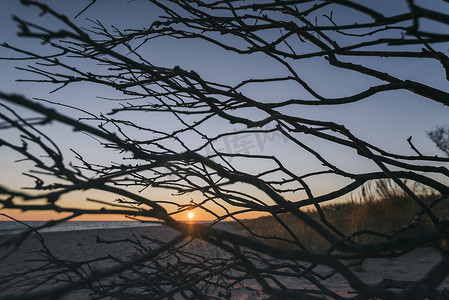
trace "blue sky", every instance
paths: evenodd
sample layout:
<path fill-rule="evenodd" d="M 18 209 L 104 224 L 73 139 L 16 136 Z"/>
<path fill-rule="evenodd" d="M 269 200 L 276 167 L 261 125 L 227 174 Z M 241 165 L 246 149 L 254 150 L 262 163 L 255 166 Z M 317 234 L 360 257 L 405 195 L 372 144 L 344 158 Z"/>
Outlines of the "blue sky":
<path fill-rule="evenodd" d="M 412 135 L 414 144 L 424 155 L 442 155 L 427 137 L 426 132 L 438 126 L 449 123 L 449 107 L 404 91 L 397 91 L 378 94 L 356 103 L 337 106 L 320 107 L 288 106 L 283 112 L 307 118 L 314 118 L 324 121 L 331 121 L 345 125 L 353 134 L 385 150 L 401 154 L 414 154 L 406 140 Z M 171 67 L 178 65 L 188 70 L 194 70 L 205 78 L 233 85 L 241 80 L 262 76 L 285 76 L 286 69 L 261 55 L 238 56 L 198 40 L 187 41 L 162 38 L 146 45 L 144 51 L 155 65 Z M 97 113 L 106 111 L 117 103 L 96 98 L 118 96 L 114 90 L 89 84 L 75 84 L 50 95 L 53 85 L 17 82 L 17 78 L 36 78 L 14 68 L 30 63 L 0 60 L 0 90 L 73 105 Z M 335 70 L 320 59 L 309 59 L 294 64 L 302 77 L 323 95 L 336 97 L 359 92 L 374 82 L 355 73 Z M 102 20 L 106 26 L 113 24 L 122 29 L 149 24 L 161 13 L 145 1 L 132 1 L 126 4 L 129 9 L 123 9 L 124 1 L 104 1 L 100 0 L 76 20 L 85 26 L 89 26 L 88 18 Z M 415 80 L 449 92 L 449 86 L 444 74 L 444 70 L 438 63 L 429 60 L 393 59 L 360 59 L 364 64 L 377 67 L 403 79 Z M 305 152 L 296 160 L 297 148 L 277 136 L 262 143 L 257 135 L 253 134 L 245 137 L 250 154 L 277 154 L 288 163 L 297 162 L 290 167 L 298 172 L 319 167 Z M 0 12 L 3 25 L 0 29 L 1 40 L 21 47 L 39 47 L 39 43 L 28 39 L 18 39 L 15 34 L 17 30 L 11 18 L 12 13 L 28 20 L 44 22 L 50 26 L 58 26 L 49 16 L 38 17 L 36 9 L 23 7 L 16 1 L 7 1 Z M 79 149 L 93 161 L 109 161 L 117 158 L 116 154 L 104 151 L 88 137 L 80 133 L 74 134 L 63 125 L 46 128 L 49 135 L 59 141 L 64 152 L 71 159 L 69 148 Z M 352 153 L 311 138 L 303 138 L 332 161 L 356 172 L 373 170 L 373 165 Z M 278 86 L 268 84 L 255 88 L 250 86 L 242 91 L 257 99 L 273 102 L 294 98 L 309 97 L 302 88 L 287 84 Z M 2 164 L 14 172 L 1 172 L 0 179 L 1 184 L 20 186 L 25 182 L 17 163 L 11 163 L 12 153 L 3 149 Z M 48 0 L 54 9 L 66 12 L 70 18 L 75 15 L 90 1 L 80 0 L 71 2 Z M 165 129 L 180 126 L 175 120 L 164 115 L 151 117 L 153 126 Z M 202 128 L 206 132 L 218 132 L 222 129 L 237 130 L 242 128 L 222 121 L 215 121 Z M 343 183 L 338 181 L 317 182 L 317 194 L 332 190 Z M 406 1 L 398 1 L 392 6 L 391 1 L 385 1 L 384 8 L 392 13 L 401 9 Z M 233 151 L 239 150 L 230 146 L 231 141 L 223 139 L 216 146 Z M 253 171 L 257 167 L 243 161 L 239 167 Z M 136 114 L 136 122 L 146 122 L 148 116 Z M 0 48 L 0 56 L 14 56 L 10 51 Z M 448 44 L 437 46 L 448 56 Z M 79 113 L 60 107 L 61 112 L 77 115 Z M 82 68 L 97 68 L 81 61 Z M 339 16 L 344 19 L 349 16 L 342 10 Z M 10 131 L 2 131 L 0 134 L 15 134 Z M 195 143 L 197 138 L 192 137 L 188 142 Z M 423 24 L 433 29 L 435 24 Z M 254 113 L 253 118 L 260 116 Z"/>

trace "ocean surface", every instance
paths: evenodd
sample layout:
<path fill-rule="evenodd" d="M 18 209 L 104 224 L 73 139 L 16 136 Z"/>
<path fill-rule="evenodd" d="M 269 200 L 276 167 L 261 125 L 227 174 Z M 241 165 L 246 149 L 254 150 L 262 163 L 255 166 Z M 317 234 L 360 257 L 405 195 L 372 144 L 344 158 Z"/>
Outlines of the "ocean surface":
<path fill-rule="evenodd" d="M 44 228 L 39 230 L 39 232 L 71 231 L 78 230 L 102 229 L 109 228 L 128 228 L 132 227 L 155 226 L 162 226 L 158 223 L 144 223 L 136 221 L 68 221 L 56 225 L 51 227 Z M 36 228 L 46 223 L 47 222 L 41 221 L 27 221 L 22 223 L 14 221 L 0 221 L 0 235 L 17 233 L 28 230 L 30 228 L 27 225 L 31 227 Z"/>

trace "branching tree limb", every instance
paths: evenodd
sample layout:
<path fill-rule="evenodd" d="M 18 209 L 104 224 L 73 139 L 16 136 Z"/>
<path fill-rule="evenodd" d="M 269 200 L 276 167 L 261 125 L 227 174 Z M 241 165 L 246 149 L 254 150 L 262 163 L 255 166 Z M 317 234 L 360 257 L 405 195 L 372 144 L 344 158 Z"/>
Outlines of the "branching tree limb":
<path fill-rule="evenodd" d="M 0 203 L 3 210 L 41 211 L 46 210 L 69 213 L 62 221 L 89 214 L 114 214 L 141 220 L 155 220 L 178 232 L 178 236 L 167 242 L 144 236 L 135 239 L 107 240 L 98 237 L 98 243 L 128 243 L 137 249 L 138 258 L 126 260 L 110 252 L 95 260 L 66 261 L 53 254 L 43 238 L 39 238 L 46 275 L 41 283 L 54 280 L 59 283 L 55 288 L 19 295 L 20 299 L 58 298 L 76 289 L 87 289 L 98 298 L 111 297 L 119 299 L 152 298 L 230 298 L 234 289 L 255 281 L 259 292 L 277 299 L 340 299 L 347 298 L 420 299 L 433 294 L 449 273 L 448 261 L 449 217 L 443 210 L 449 198 L 447 158 L 425 154 L 408 139 L 413 155 L 388 151 L 336 122 L 309 117 L 301 113 L 301 108 L 352 105 L 373 96 L 386 96 L 399 92 L 418 95 L 427 101 L 449 106 L 449 92 L 443 88 L 387 72 L 385 63 L 371 63 L 379 59 L 436 62 L 441 73 L 449 79 L 449 58 L 441 51 L 448 43 L 449 14 L 407 2 L 407 10 L 392 14 L 384 9 L 350 1 L 148 1 L 164 15 L 140 28 L 122 28 L 106 26 L 99 20 L 91 21 L 91 27 L 82 26 L 76 21 L 98 3 L 92 0 L 73 20 L 40 1 L 22 0 L 22 4 L 35 8 L 57 21 L 57 27 L 13 17 L 20 29 L 19 37 L 41 40 L 45 51 L 2 43 L 3 48 L 17 54 L 9 60 L 35 62 L 18 68 L 36 77 L 19 81 L 54 85 L 53 93 L 60 93 L 77 84 L 98 86 L 113 90 L 118 98 L 105 97 L 112 106 L 99 113 L 83 108 L 77 103 L 59 103 L 0 91 L 1 109 L 0 146 L 19 155 L 22 163 L 31 166 L 25 174 L 35 185 L 22 190 L 0 183 Z M 151 43 L 169 38 L 188 43 L 199 42 L 235 55 L 262 58 L 270 66 L 278 66 L 284 74 L 266 71 L 219 80 L 210 78 L 202 71 L 163 65 L 150 54 Z M 383 230 L 371 227 L 347 228 L 343 226 L 346 216 L 334 217 L 333 201 L 380 180 L 394 184 L 413 211 L 406 221 Z M 389 286 L 364 282 L 352 269 L 367 259 L 400 257 L 419 247 L 433 245 L 441 254 L 441 260 L 422 278 L 410 283 L 401 291 L 390 291 Z M 45 133 L 52 124 L 83 133 L 112 158 L 113 162 L 95 161 L 83 145 L 76 149 L 66 149 L 64 142 Z M 342 90 L 346 93 L 329 91 L 324 82 L 313 82 L 301 66 L 307 60 L 336 74 L 358 74 L 361 85 Z M 88 208 L 82 204 L 67 206 L 62 199 L 79 191 L 88 193 L 99 191 L 115 195 L 114 200 L 86 198 L 100 208 Z M 334 148 L 370 165 L 370 171 L 356 171 L 352 165 L 328 153 Z M 204 212 L 211 225 L 184 223 L 178 216 L 190 210 Z M 342 276 L 356 295 L 343 294 L 327 285 L 326 278 Z M 217 255 L 205 258 L 188 247 L 199 240 L 216 247 Z M 259 231 L 254 220 L 244 220 L 247 213 L 256 213 L 281 231 L 271 234 L 268 227 Z M 0 247 L 19 246 L 35 229 L 31 228 L 14 239 L 3 242 Z M 439 129 L 428 134 L 446 154 L 444 131 Z M 4 276 L 5 288 L 13 288 L 15 280 L 26 274 Z M 311 243 L 297 228 L 302 226 L 319 237 Z M 274 85 L 279 92 L 265 99 L 259 91 Z M 323 186 L 333 182 L 344 182 L 338 188 L 323 192 L 316 182 Z M 284 142 L 285 148 L 268 149 L 269 141 Z M 106 262 L 115 264 L 106 270 L 95 271 L 93 267 Z M 430 191 L 426 196 L 413 189 L 412 183 Z M 234 220 L 233 230 L 219 224 L 225 220 Z M 429 20 L 438 25 L 431 31 L 422 24 Z M 318 238 L 327 246 L 325 250 L 315 249 Z M 301 283 L 295 287 L 284 284 L 284 278 Z M 170 192 L 168 196 L 158 197 L 160 189 Z M 38 278 L 42 268 L 29 273 Z M 329 272 L 324 275 L 318 270 L 324 266 Z M 29 117 L 21 114 L 22 110 L 34 113 Z M 287 85 L 300 92 L 287 92 Z M 12 251 L 1 257 L 4 262 Z M 380 215 L 375 223 L 384 222 Z"/>

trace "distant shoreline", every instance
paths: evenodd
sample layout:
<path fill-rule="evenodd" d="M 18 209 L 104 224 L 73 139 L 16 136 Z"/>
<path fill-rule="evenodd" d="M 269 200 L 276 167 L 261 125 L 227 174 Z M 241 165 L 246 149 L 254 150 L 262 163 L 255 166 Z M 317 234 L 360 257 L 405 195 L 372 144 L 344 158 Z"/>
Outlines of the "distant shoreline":
<path fill-rule="evenodd" d="M 164 226 L 164 223 L 157 221 L 152 221 L 144 222 L 127 220 L 129 221 L 68 221 L 49 227 L 43 228 L 38 230 L 39 233 L 50 232 L 58 232 L 79 231 L 103 229 L 137 228 L 153 227 Z M 13 221 L 0 221 L 0 236 L 5 235 L 15 234 L 27 231 L 27 226 L 19 222 Z M 35 228 L 44 224 L 48 221 L 21 221 L 34 228 Z M 211 221 L 197 221 L 196 224 L 211 224 Z M 183 223 L 193 222 L 191 221 L 180 221 Z M 228 223 L 225 220 L 224 223 Z"/>
<path fill-rule="evenodd" d="M 149 227 L 160 226 L 163 224 L 159 222 L 146 222 L 144 223 L 136 221 L 67 221 L 50 227 L 46 227 L 38 230 L 40 233 L 47 232 L 56 232 L 79 231 L 85 230 L 106 229 L 129 228 Z M 19 222 L 13 221 L 0 221 L 0 235 L 5 234 L 14 234 L 26 231 L 28 230 L 27 226 Z M 24 223 L 34 228 L 44 225 L 48 221 L 24 221 Z"/>

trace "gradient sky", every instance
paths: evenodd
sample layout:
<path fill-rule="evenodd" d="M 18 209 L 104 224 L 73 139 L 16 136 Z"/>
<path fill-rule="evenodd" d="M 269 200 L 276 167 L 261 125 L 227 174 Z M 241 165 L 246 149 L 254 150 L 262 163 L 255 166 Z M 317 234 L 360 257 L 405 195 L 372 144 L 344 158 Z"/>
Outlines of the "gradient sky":
<path fill-rule="evenodd" d="M 343 124 L 357 136 L 388 151 L 414 155 L 407 142 L 408 136 L 413 136 L 413 142 L 421 152 L 427 155 L 441 154 L 426 136 L 426 132 L 438 126 L 449 123 L 449 108 L 408 92 L 400 91 L 375 95 L 357 103 L 337 106 L 288 108 L 288 113 Z M 227 83 L 236 83 L 255 74 L 270 74 L 275 76 L 285 74 L 285 70 L 260 55 L 248 56 L 237 56 L 200 41 L 181 41 L 163 38 L 144 48 L 152 61 L 161 66 L 172 67 L 178 65 L 188 70 L 193 69 L 205 78 Z M 36 78 L 14 68 L 29 63 L 0 60 L 0 90 L 65 103 L 73 104 L 96 113 L 106 110 L 112 105 L 109 101 L 97 99 L 96 96 L 116 96 L 114 92 L 108 89 L 87 84 L 72 86 L 52 94 L 48 93 L 55 88 L 51 85 L 15 82 L 19 78 Z M 132 9 L 122 10 L 123 1 L 111 1 L 100 0 L 77 20 L 87 26 L 86 18 L 102 20 L 105 24 L 113 24 L 120 28 L 130 28 L 151 23 L 159 14 L 158 10 L 145 1 L 132 1 L 127 4 Z M 364 79 L 358 74 L 346 72 L 337 72 L 315 59 L 300 62 L 301 75 L 325 96 L 341 96 L 363 90 L 372 81 Z M 444 71 L 438 63 L 427 60 L 418 61 L 406 59 L 398 60 L 372 59 L 368 61 L 364 58 L 363 63 L 373 66 L 381 65 L 383 70 L 400 78 L 414 80 L 448 91 L 448 83 L 444 75 Z M 45 20 L 51 27 L 52 21 L 45 17 L 39 17 L 36 9 L 23 7 L 16 1 L 4 1 L 1 12 L 0 40 L 21 47 L 34 47 L 36 42 L 25 39 L 18 39 L 15 34 L 18 30 L 11 18 L 12 13 L 32 21 Z M 69 148 L 82 149 L 89 146 L 88 156 L 91 160 L 108 162 L 111 158 L 100 147 L 96 148 L 91 139 L 80 133 L 74 135 L 65 126 L 54 126 L 45 132 L 60 142 L 64 152 L 70 155 Z M 23 165 L 11 162 L 16 159 L 11 151 L 0 149 L 2 169 L 0 173 L 0 184 L 18 187 L 33 183 L 21 174 Z M 285 84 L 281 90 L 268 85 L 246 91 L 263 102 L 281 98 L 297 97 L 305 91 Z M 282 148 L 287 158 L 298 154 L 279 136 L 261 144 L 257 136 L 249 136 L 253 146 L 251 153 L 267 153 Z M 351 153 L 342 152 L 335 148 L 325 149 L 321 148 L 322 152 L 356 171 L 368 171 L 372 166 L 359 159 L 354 159 Z M 71 18 L 85 7 L 87 0 L 69 1 L 44 0 L 56 10 L 64 12 Z M 383 7 L 393 13 L 406 7 L 406 1 L 382 1 Z M 51 215 L 39 213 L 15 216 L 24 219 L 47 219 Z M 339 186 L 340 182 L 326 182 L 321 188 L 323 193 Z M 222 125 L 236 130 L 241 127 L 217 122 L 211 131 L 219 130 Z M 0 57 L 9 57 L 15 55 L 0 47 Z M 113 197 L 105 194 L 88 194 L 91 198 Z M 437 46 L 448 56 L 448 44 Z M 77 194 L 66 201 L 70 202 L 86 196 Z M 160 124 L 167 128 L 167 119 L 161 117 Z M 157 197 L 170 196 L 161 192 Z M 0 131 L 0 134 L 9 134 L 9 131 Z M 60 110 L 66 113 L 74 113 L 64 109 Z M 302 164 L 300 168 L 307 169 L 307 165 Z M 343 10 L 340 15 L 348 18 Z M 448 5 L 437 9 L 449 9 Z M 319 148 L 320 142 L 312 142 Z M 432 4 L 422 1 L 432 8 Z M 435 24 L 423 24 L 431 27 Z M 221 147 L 226 148 L 225 141 Z"/>

